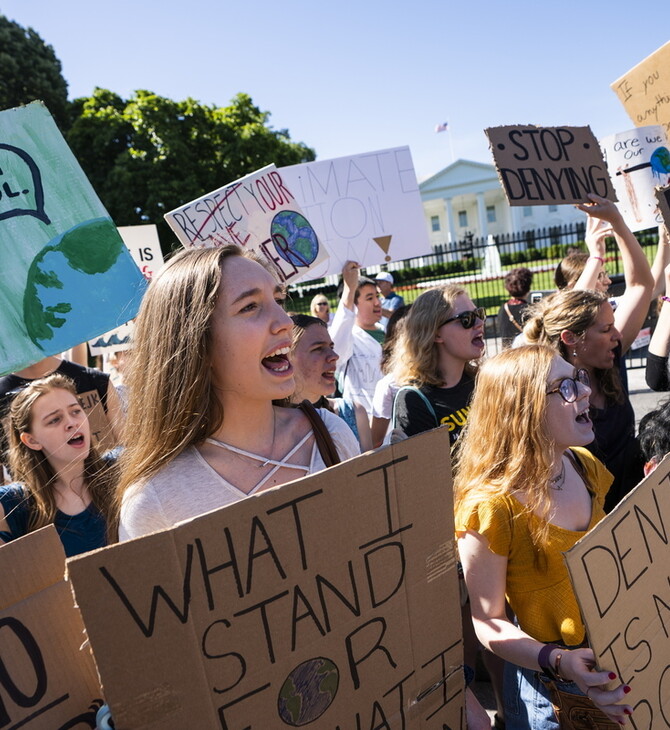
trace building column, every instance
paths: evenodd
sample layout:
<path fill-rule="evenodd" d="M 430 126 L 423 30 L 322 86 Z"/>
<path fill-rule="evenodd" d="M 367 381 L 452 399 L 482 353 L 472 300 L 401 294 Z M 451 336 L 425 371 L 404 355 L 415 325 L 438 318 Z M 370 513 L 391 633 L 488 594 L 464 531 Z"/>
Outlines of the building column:
<path fill-rule="evenodd" d="M 453 211 L 452 198 L 444 198 L 444 203 L 447 219 L 449 235 L 449 242 L 454 243 L 457 241 L 457 237 L 455 228 L 454 224 Z"/>
<path fill-rule="evenodd" d="M 480 234 L 480 238 L 486 239 L 488 234 L 488 230 L 485 201 L 483 192 L 478 192 L 476 195 L 477 203 Z"/>
<path fill-rule="evenodd" d="M 520 208 L 517 206 L 509 206 L 510 216 L 510 226 L 511 228 L 510 233 L 515 233 L 521 230 L 520 215 L 519 216 Z"/>

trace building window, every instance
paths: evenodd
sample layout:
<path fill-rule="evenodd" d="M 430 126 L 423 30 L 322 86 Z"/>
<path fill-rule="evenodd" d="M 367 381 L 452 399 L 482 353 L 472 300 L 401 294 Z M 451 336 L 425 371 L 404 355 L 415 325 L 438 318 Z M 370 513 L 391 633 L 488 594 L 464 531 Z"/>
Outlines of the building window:
<path fill-rule="evenodd" d="M 558 206 L 556 205 L 549 205 L 548 207 L 548 211 L 552 213 L 558 211 Z"/>
<path fill-rule="evenodd" d="M 495 206 L 487 206 L 486 209 L 487 221 L 488 223 L 492 223 L 496 222 L 496 213 Z"/>
<path fill-rule="evenodd" d="M 458 212 L 459 225 L 462 229 L 468 226 L 467 213 L 468 212 L 463 210 Z"/>
<path fill-rule="evenodd" d="M 532 214 L 532 207 L 530 206 L 525 206 L 523 209 L 523 216 L 526 217 L 530 217 Z"/>
<path fill-rule="evenodd" d="M 435 215 L 431 217 L 431 228 L 433 232 L 441 231 L 440 230 L 440 223 L 439 216 Z"/>

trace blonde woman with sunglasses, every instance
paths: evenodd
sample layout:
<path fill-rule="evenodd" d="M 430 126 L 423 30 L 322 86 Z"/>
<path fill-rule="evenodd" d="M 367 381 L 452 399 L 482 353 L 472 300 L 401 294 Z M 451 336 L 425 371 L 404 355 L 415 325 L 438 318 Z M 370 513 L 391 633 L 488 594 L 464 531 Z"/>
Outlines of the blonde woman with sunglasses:
<path fill-rule="evenodd" d="M 484 309 L 475 307 L 466 290 L 455 285 L 445 285 L 422 293 L 415 301 L 405 320 L 405 326 L 394 351 L 392 369 L 399 389 L 395 397 L 393 421 L 394 428 L 402 430 L 408 437 L 439 426 L 445 426 L 449 431 L 451 444 L 454 444 L 466 422 L 473 389 L 477 362 L 484 352 L 484 325 L 486 314 Z"/>

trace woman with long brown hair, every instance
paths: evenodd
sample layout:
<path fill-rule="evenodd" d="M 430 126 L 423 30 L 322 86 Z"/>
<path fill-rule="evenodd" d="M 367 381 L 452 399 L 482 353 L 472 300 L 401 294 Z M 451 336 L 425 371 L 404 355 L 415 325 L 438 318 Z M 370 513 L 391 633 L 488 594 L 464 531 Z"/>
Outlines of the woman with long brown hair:
<path fill-rule="evenodd" d="M 129 404 L 126 425 L 126 448 L 122 461 L 122 476 L 116 503 L 121 540 L 146 534 L 326 467 L 307 416 L 301 410 L 274 406 L 273 401 L 287 400 L 295 389 L 294 369 L 288 358 L 292 342 L 292 321 L 283 308 L 284 290 L 268 265 L 237 246 L 225 245 L 218 248 L 187 250 L 172 258 L 151 282 L 137 317 L 132 361 L 127 379 Z M 341 460 L 359 453 L 355 438 L 344 422 L 326 409 L 318 412 Z"/>
<path fill-rule="evenodd" d="M 14 396 L 8 418 L 10 448 L 9 453 L 10 470 L 16 482 L 0 488 L 0 541 L 8 541 L 53 523 L 62 539 L 66 555 L 71 556 L 106 545 L 107 523 L 118 473 L 112 456 L 100 457 L 91 443 L 91 435 L 87 417 L 77 397 L 74 383 L 59 373 L 33 381 Z"/>

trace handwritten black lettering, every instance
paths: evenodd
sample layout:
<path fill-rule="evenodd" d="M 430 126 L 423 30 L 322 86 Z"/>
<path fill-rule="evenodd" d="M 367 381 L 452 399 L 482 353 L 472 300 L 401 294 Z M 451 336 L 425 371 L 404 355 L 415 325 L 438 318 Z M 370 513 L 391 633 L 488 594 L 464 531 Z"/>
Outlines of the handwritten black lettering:
<path fill-rule="evenodd" d="M 361 684 L 359 672 L 359 666 L 377 651 L 385 655 L 388 662 L 394 670 L 398 665 L 387 648 L 381 643 L 385 635 L 387 628 L 386 618 L 380 617 L 375 617 L 358 627 L 346 637 L 345 642 L 350 672 L 354 689 L 358 689 Z"/>

